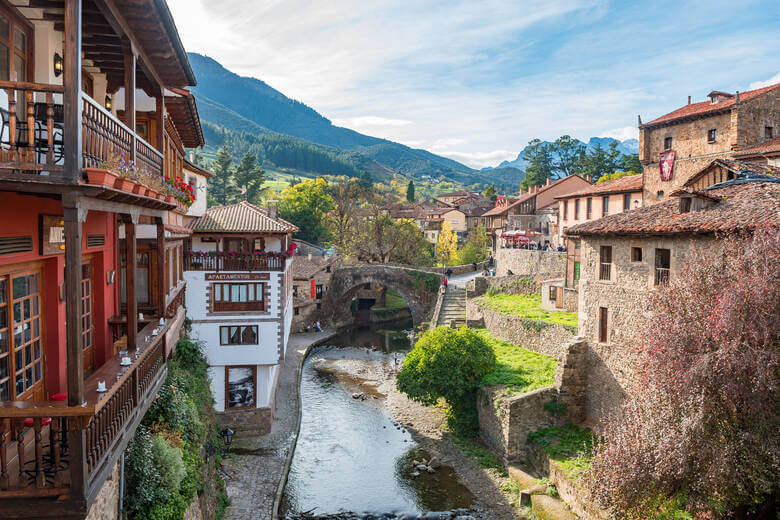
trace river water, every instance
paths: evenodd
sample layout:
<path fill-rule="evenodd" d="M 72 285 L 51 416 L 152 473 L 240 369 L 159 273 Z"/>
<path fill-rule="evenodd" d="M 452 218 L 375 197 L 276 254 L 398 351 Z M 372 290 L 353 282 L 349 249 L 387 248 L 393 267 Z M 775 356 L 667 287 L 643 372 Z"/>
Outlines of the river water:
<path fill-rule="evenodd" d="M 415 476 L 413 461 L 429 460 L 430 456 L 420 448 L 409 433 L 389 416 L 382 406 L 384 396 L 376 387 L 377 371 L 393 369 L 396 357 L 411 347 L 405 332 L 412 328 L 410 320 L 348 331 L 328 341 L 328 345 L 314 348 L 303 366 L 301 389 L 302 417 L 300 433 L 283 499 L 283 511 L 288 514 L 307 512 L 318 515 L 346 512 L 381 514 L 421 513 L 468 508 L 474 501 L 474 496 L 459 482 L 453 469 L 444 465 L 434 473 L 423 472 Z"/>

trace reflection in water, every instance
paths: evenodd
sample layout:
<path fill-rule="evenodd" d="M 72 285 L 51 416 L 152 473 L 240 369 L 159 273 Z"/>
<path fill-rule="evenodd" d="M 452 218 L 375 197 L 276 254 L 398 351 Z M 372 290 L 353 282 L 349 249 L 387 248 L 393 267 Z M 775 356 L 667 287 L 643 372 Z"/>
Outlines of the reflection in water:
<path fill-rule="evenodd" d="M 371 402 L 372 396 L 366 401 L 352 398 L 350 389 L 343 387 L 344 377 L 338 378 L 329 370 L 324 369 L 324 360 L 369 360 L 388 359 L 386 355 L 364 349 L 370 347 L 387 348 L 386 352 L 409 349 L 409 342 L 403 334 L 394 338 L 366 328 L 345 333 L 328 342 L 336 347 L 321 347 L 314 350 L 304 364 L 301 387 L 302 411 L 301 429 L 285 493 L 283 509 L 290 513 L 314 510 L 316 514 L 334 513 L 342 511 L 388 513 L 438 511 L 470 506 L 475 497 L 458 481 L 453 469 L 443 466 L 435 473 L 413 476 L 412 461 L 430 458 L 402 428 L 397 428 L 389 416 Z M 403 324 L 390 329 L 385 323 L 381 327 L 388 331 L 404 330 Z M 364 348 L 337 348 L 358 345 Z M 360 382 L 354 377 L 348 377 L 349 381 Z"/>
<path fill-rule="evenodd" d="M 386 323 L 355 327 L 341 333 L 329 340 L 328 344 L 336 346 L 349 346 L 367 348 L 376 348 L 385 352 L 406 351 L 410 349 L 410 343 L 408 337 L 409 332 L 413 329 L 413 322 L 410 318 Z"/>

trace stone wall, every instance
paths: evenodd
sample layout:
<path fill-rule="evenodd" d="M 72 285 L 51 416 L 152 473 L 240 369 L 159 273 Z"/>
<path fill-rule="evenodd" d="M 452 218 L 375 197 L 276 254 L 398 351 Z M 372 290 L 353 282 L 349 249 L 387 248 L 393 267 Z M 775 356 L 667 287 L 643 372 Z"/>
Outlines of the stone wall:
<path fill-rule="evenodd" d="M 228 426 L 236 432 L 236 436 L 264 435 L 270 432 L 274 414 L 273 409 L 267 407 L 263 408 L 256 408 L 241 410 L 233 410 L 216 413 L 216 419 L 221 429 Z"/>
<path fill-rule="evenodd" d="M 553 251 L 533 250 L 502 248 L 497 248 L 495 258 L 496 276 L 506 276 L 510 274 L 517 276 L 527 276 L 539 282 L 546 279 L 565 277 L 566 261 L 566 253 Z"/>
<path fill-rule="evenodd" d="M 701 259 L 702 255 L 721 255 L 722 243 L 713 238 L 671 237 L 646 238 L 636 240 L 629 238 L 587 237 L 582 239 L 582 259 L 579 292 L 579 333 L 589 344 L 587 357 L 588 385 L 587 423 L 596 428 L 598 422 L 616 410 L 637 382 L 636 377 L 638 359 L 636 350 L 641 344 L 641 333 L 651 294 L 656 290 L 654 274 L 655 248 L 669 249 L 671 254 L 670 278 L 674 278 L 684 263 L 692 258 Z M 599 255 L 601 246 L 612 246 L 611 276 L 609 280 L 599 280 Z M 599 342 L 600 307 L 607 310 L 607 342 Z M 642 261 L 633 262 L 631 256 L 631 247 L 642 248 Z"/>
<path fill-rule="evenodd" d="M 110 476 L 105 482 L 99 492 L 95 500 L 87 513 L 86 520 L 115 520 L 119 518 L 119 498 L 120 476 L 120 465 L 116 462 Z"/>
<path fill-rule="evenodd" d="M 530 350 L 551 356 L 559 360 L 563 359 L 566 343 L 577 334 L 571 329 L 561 325 L 504 315 L 484 305 L 480 305 L 475 299 L 467 299 L 466 306 L 467 321 L 481 321 L 488 330 L 496 337 Z"/>
<path fill-rule="evenodd" d="M 473 298 L 483 295 L 490 291 L 506 294 L 531 294 L 537 291 L 539 284 L 534 280 L 525 276 L 507 276 L 483 277 L 481 276 L 474 279 L 467 289 L 467 298 Z"/>

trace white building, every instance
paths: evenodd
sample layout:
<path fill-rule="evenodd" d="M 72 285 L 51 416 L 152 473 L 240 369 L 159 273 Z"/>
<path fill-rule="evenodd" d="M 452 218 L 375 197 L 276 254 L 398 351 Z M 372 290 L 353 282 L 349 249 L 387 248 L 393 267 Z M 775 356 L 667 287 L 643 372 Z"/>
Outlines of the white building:
<path fill-rule="evenodd" d="M 246 202 L 232 205 L 211 208 L 189 225 L 193 232 L 190 249 L 185 254 L 185 278 L 188 288 L 186 300 L 187 313 L 192 323 L 192 336 L 203 342 L 209 363 L 212 388 L 221 422 L 236 430 L 270 431 L 281 364 L 286 349 L 293 313 L 292 254 L 294 247 L 290 236 L 297 230 L 295 226 L 277 217 L 275 207 L 265 209 Z"/>

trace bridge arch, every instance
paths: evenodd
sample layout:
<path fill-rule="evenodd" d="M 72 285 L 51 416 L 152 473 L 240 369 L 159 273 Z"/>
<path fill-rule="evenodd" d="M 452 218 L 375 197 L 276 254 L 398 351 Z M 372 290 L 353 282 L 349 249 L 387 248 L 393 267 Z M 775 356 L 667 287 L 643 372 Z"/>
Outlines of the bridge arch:
<path fill-rule="evenodd" d="M 365 265 L 341 267 L 334 270 L 331 279 L 328 294 L 330 308 L 334 310 L 336 317 L 345 318 L 349 312 L 348 303 L 360 287 L 367 283 L 377 284 L 393 289 L 398 292 L 408 305 L 415 326 L 419 325 L 428 317 L 436 302 L 443 275 L 415 269 L 392 266 L 370 265 Z"/>

